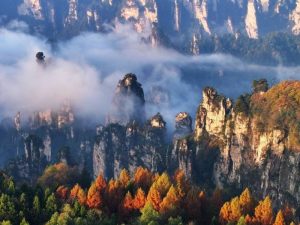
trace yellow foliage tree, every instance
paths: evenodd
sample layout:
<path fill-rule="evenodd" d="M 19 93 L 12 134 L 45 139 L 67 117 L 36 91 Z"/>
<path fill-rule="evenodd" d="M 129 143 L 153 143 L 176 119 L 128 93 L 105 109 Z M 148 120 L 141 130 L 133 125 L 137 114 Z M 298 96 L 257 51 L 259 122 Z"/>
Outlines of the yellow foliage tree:
<path fill-rule="evenodd" d="M 163 173 L 153 184 L 152 187 L 153 185 L 158 192 L 159 192 L 161 197 L 164 197 L 167 193 L 169 190 L 171 186 L 171 182 L 169 177 L 167 173 Z"/>
<path fill-rule="evenodd" d="M 249 189 L 247 187 L 242 193 L 239 198 L 240 205 L 243 216 L 244 215 L 250 214 L 253 211 L 254 207 L 254 200 Z"/>
<path fill-rule="evenodd" d="M 84 205 L 86 201 L 86 195 L 84 191 L 79 184 L 77 184 L 71 189 L 70 194 L 70 199 L 75 200 L 73 199 L 77 199 L 80 204 Z"/>
<path fill-rule="evenodd" d="M 219 220 L 221 224 L 226 224 L 230 221 L 231 213 L 231 209 L 230 202 L 225 202 L 223 206 L 221 208 L 219 215 Z"/>
<path fill-rule="evenodd" d="M 149 191 L 147 197 L 147 202 L 151 203 L 153 207 L 156 211 L 159 211 L 160 208 L 161 198 L 160 192 L 154 187 L 156 186 L 152 186 Z"/>
<path fill-rule="evenodd" d="M 234 197 L 230 202 L 226 202 L 221 208 L 219 218 L 220 216 L 220 221 L 222 224 L 226 224 L 229 222 L 237 222 L 242 215 L 241 210 L 239 199 L 238 197 Z"/>
<path fill-rule="evenodd" d="M 88 191 L 87 200 L 87 204 L 89 208 L 100 208 L 101 204 L 102 206 L 103 200 L 101 196 L 99 191 L 98 191 L 96 183 L 93 183 L 90 187 Z"/>
<path fill-rule="evenodd" d="M 167 194 L 164 198 L 160 205 L 160 213 L 165 214 L 166 214 L 169 216 L 175 216 L 178 210 L 179 205 L 180 201 L 180 199 L 178 193 L 174 187 L 173 185 L 172 185 L 169 190 Z"/>
<path fill-rule="evenodd" d="M 131 178 L 128 171 L 126 169 L 122 169 L 122 170 L 119 177 L 119 181 L 122 187 L 126 188 L 127 187 L 129 183 Z"/>
<path fill-rule="evenodd" d="M 234 222 L 238 221 L 241 216 L 242 216 L 240 202 L 238 197 L 236 197 L 232 199 L 230 203 L 231 210 L 230 221 Z"/>
<path fill-rule="evenodd" d="M 282 210 L 280 210 L 277 214 L 275 221 L 273 225 L 286 225 L 283 213 L 282 214 Z"/>
<path fill-rule="evenodd" d="M 255 220 L 259 222 L 263 225 L 268 225 L 272 224 L 273 216 L 272 206 L 272 202 L 268 195 L 263 201 L 260 201 L 258 205 L 255 209 Z"/>

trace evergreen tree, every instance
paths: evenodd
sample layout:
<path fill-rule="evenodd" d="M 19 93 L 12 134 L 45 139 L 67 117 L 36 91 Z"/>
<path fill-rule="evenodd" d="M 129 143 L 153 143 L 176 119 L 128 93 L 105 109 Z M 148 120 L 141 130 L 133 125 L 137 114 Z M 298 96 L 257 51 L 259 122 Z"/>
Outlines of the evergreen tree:
<path fill-rule="evenodd" d="M 237 223 L 237 225 L 247 225 L 246 221 L 244 216 L 240 217 L 240 218 Z"/>
<path fill-rule="evenodd" d="M 14 221 L 16 218 L 17 213 L 15 207 L 13 200 L 11 197 L 3 193 L 2 193 L 0 197 L 0 221 L 7 220 Z"/>
<path fill-rule="evenodd" d="M 141 225 L 148 225 L 152 223 L 153 224 L 159 224 L 160 216 L 158 212 L 152 207 L 151 203 L 146 203 L 145 207 L 141 210 L 142 216 L 141 214 L 140 221 Z"/>
<path fill-rule="evenodd" d="M 53 213 L 57 211 L 58 207 L 57 206 L 56 199 L 54 193 L 53 193 L 50 195 L 49 196 L 46 201 L 46 211 L 48 215 L 52 215 Z"/>
<path fill-rule="evenodd" d="M 30 225 L 26 220 L 24 217 L 20 223 L 20 225 Z"/>

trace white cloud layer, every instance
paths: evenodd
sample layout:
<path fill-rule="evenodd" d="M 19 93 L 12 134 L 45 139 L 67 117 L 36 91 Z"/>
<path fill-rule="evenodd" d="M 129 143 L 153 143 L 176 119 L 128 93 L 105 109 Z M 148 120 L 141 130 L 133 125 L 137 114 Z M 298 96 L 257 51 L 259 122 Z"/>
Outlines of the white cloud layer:
<path fill-rule="evenodd" d="M 194 114 L 201 98 L 201 87 L 208 85 L 214 85 L 230 95 L 243 93 L 249 89 L 251 80 L 264 74 L 268 78 L 282 79 L 298 77 L 300 68 L 296 67 L 290 68 L 281 67 L 277 68 L 249 65 L 232 56 L 216 54 L 212 55 L 186 56 L 172 50 L 159 47 L 154 48 L 141 41 L 141 37 L 127 26 L 120 26 L 114 32 L 107 34 L 85 33 L 68 41 L 58 42 L 54 52 L 45 39 L 24 33 L 26 26 L 22 23 L 13 23 L 9 29 L 0 28 L 0 106 L 2 117 L 14 115 L 18 111 L 27 113 L 51 108 L 56 109 L 64 100 L 68 99 L 72 102 L 77 114 L 94 119 L 98 122 L 103 122 L 110 106 L 115 87 L 119 79 L 125 74 L 131 72 L 137 74 L 139 82 L 143 84 L 146 99 L 151 99 L 151 92 L 159 87 L 163 88 L 162 97 L 167 97 L 168 101 L 159 105 L 147 104 L 148 117 L 160 111 L 170 125 L 173 121 L 177 112 L 184 111 Z M 44 67 L 36 63 L 34 54 L 39 51 L 43 51 L 47 58 L 47 66 Z M 183 72 L 186 68 L 193 68 L 193 75 Z M 232 86 L 228 86 L 228 82 L 232 82 Z"/>

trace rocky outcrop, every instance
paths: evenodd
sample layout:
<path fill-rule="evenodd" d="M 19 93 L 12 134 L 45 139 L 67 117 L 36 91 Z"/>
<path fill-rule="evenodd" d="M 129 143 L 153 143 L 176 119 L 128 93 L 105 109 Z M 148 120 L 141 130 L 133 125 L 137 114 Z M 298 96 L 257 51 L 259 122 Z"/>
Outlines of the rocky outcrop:
<path fill-rule="evenodd" d="M 299 204 L 300 188 L 299 183 L 300 179 L 299 162 L 300 155 L 299 151 L 290 144 L 291 136 L 293 136 L 292 128 L 275 127 L 271 129 L 266 129 L 268 121 L 263 121 L 264 125 L 257 121 L 264 114 L 260 113 L 256 114 L 253 108 L 258 98 L 269 97 L 271 93 L 276 92 L 280 96 L 284 95 L 285 91 L 279 92 L 288 84 L 284 84 L 279 88 L 274 87 L 270 91 L 264 92 L 254 93 L 248 103 L 248 108 L 251 112 L 242 110 L 239 100 L 232 107 L 232 102 L 216 92 L 213 88 L 206 88 L 203 92 L 203 99 L 196 116 L 196 121 L 195 130 L 193 135 L 194 141 L 190 136 L 175 142 L 175 147 L 176 151 L 185 153 L 184 166 L 177 164 L 188 176 L 193 178 L 199 182 L 209 183 L 210 181 L 220 188 L 231 187 L 242 189 L 249 186 L 259 198 L 270 194 L 276 206 L 282 205 L 287 202 L 297 208 Z M 267 105 L 269 100 L 263 100 L 263 105 Z"/>
<path fill-rule="evenodd" d="M 138 122 L 143 122 L 145 118 L 144 104 L 145 104 L 144 92 L 141 84 L 137 80 L 136 75 L 132 74 L 126 74 L 122 80 L 120 80 L 115 91 L 115 95 L 114 95 L 112 107 L 108 117 L 108 123 L 118 123 L 122 125 L 125 125 L 133 121 Z"/>
<path fill-rule="evenodd" d="M 188 178 L 191 178 L 193 172 L 192 167 L 194 163 L 194 156 L 195 152 L 193 147 L 194 147 L 190 139 L 192 135 L 192 118 L 187 112 L 182 112 L 176 115 L 175 122 L 175 131 L 173 137 L 173 146 L 170 153 L 168 153 L 168 168 L 171 173 L 178 169 L 182 170 L 186 174 Z"/>
<path fill-rule="evenodd" d="M 149 35 L 152 44 L 162 43 L 167 42 L 173 44 L 179 43 L 181 49 L 189 41 L 193 47 L 195 40 L 195 35 L 202 37 L 208 35 L 221 35 L 225 32 L 237 35 L 241 33 L 246 35 L 250 38 L 257 38 L 271 32 L 282 31 L 286 31 L 295 34 L 299 34 L 299 1 L 267 0 L 253 0 L 237 1 L 227 0 L 219 1 L 197 0 L 173 0 L 169 1 L 157 0 L 130 0 L 116 1 L 108 0 L 95 2 L 88 0 L 83 2 L 76 0 L 62 0 L 59 4 L 54 0 L 45 1 L 41 0 L 25 0 L 12 2 L 8 0 L 3 0 L 0 11 L 0 24 L 3 25 L 7 24 L 13 20 L 23 20 L 28 24 L 32 33 L 41 33 L 45 36 L 52 38 L 71 37 L 79 34 L 83 31 L 95 31 L 99 32 L 106 31 L 107 27 L 106 24 L 114 25 L 116 21 L 123 23 L 132 23 L 137 32 L 152 31 Z M 191 53 L 198 53 L 194 47 Z M 156 37 L 155 33 L 161 34 Z"/>
<path fill-rule="evenodd" d="M 129 123 L 125 126 L 117 124 L 110 124 L 105 127 L 103 127 L 99 130 L 93 152 L 93 159 L 94 177 L 101 173 L 107 178 L 115 177 L 119 175 L 120 171 L 124 168 L 128 169 L 130 173 L 134 173 L 135 169 L 139 166 L 145 167 L 154 172 L 163 172 L 166 168 L 165 164 L 166 150 L 165 134 L 166 130 L 165 123 L 161 115 L 159 113 L 153 117 L 143 126 L 140 125 L 134 122 Z"/>

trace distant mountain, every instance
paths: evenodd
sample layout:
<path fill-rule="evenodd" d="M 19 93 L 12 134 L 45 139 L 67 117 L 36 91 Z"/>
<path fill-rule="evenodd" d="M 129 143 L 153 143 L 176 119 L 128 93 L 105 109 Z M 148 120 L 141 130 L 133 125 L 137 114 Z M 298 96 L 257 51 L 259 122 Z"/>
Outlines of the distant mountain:
<path fill-rule="evenodd" d="M 243 34 L 254 39 L 274 31 L 285 31 L 296 35 L 300 33 L 300 0 L 97 0 L 63 0 L 59 1 L 51 0 L 2 0 L 0 4 L 0 24 L 4 25 L 13 20 L 18 20 L 25 21 L 29 26 L 31 32 L 45 35 L 50 38 L 66 38 L 71 37 L 83 31 L 105 31 L 108 24 L 114 24 L 115 21 L 124 22 L 131 21 L 134 25 L 136 30 L 140 32 L 147 28 L 146 23 L 152 26 L 154 33 L 151 44 L 155 44 L 162 39 L 174 44 L 183 43 L 190 43 L 192 53 L 197 53 L 197 42 L 204 36 L 211 36 L 217 34 L 229 33 L 235 35 Z"/>

